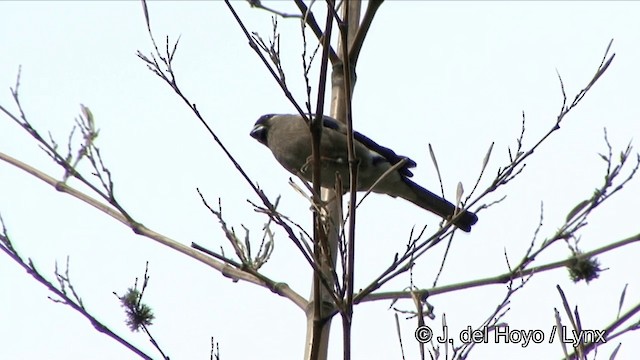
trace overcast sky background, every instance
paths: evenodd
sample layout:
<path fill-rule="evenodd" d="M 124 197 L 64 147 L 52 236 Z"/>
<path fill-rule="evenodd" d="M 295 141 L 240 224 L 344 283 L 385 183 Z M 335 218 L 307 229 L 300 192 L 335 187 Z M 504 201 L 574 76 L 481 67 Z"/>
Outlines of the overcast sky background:
<path fill-rule="evenodd" d="M 555 134 L 534 154 L 521 176 L 485 202 L 508 196 L 502 203 L 478 214 L 480 219 L 471 234 L 460 234 L 453 242 L 439 286 L 506 273 L 505 252 L 511 264 L 518 262 L 531 242 L 544 203 L 544 221 L 538 241 L 554 233 L 569 211 L 602 184 L 606 164 L 597 155 L 607 151 L 603 136 L 605 126 L 615 153 L 639 138 L 640 27 L 638 2 L 451 2 L 389 1 L 381 6 L 360 56 L 354 102 L 354 127 L 376 141 L 416 160 L 415 181 L 437 192 L 440 186 L 426 146 L 430 143 L 436 151 L 447 197 L 454 198 L 458 180 L 471 190 L 488 147 L 496 143 L 482 186 L 487 187 L 499 166 L 504 166 L 520 132 L 523 110 L 527 117 L 524 147 L 530 147 L 552 127 L 563 102 L 556 70 L 561 74 L 570 101 L 593 77 L 611 38 L 616 57 L 611 67 Z M 152 49 L 139 1 L 113 2 L 0 2 L 0 104 L 16 111 L 9 91 L 22 65 L 20 96 L 27 116 L 45 136 L 48 130 L 63 147 L 82 103 L 92 110 L 101 133 L 97 141 L 115 182 L 117 196 L 132 216 L 148 227 L 187 245 L 192 242 L 233 253 L 216 221 L 202 205 L 195 189 L 199 187 L 213 204 L 220 196 L 226 221 L 239 232 L 243 223 L 257 242 L 265 219 L 246 202 L 259 200 L 182 101 L 134 55 L 139 50 L 148 54 Z M 3 162 L 0 166 L 0 210 L 16 248 L 52 280 L 55 262 L 62 266 L 70 256 L 71 278 L 86 307 L 108 326 L 156 358 L 160 358 L 142 334 L 129 332 L 114 292 L 123 293 L 150 263 L 150 285 L 144 297 L 157 314 L 152 332 L 171 359 L 209 359 L 211 335 L 219 342 L 223 359 L 301 359 L 306 331 L 304 312 L 285 299 L 244 281 L 236 284 L 210 268 L 134 233 L 114 220 Z M 152 2 L 148 8 L 157 40 L 181 38 L 174 66 L 180 86 L 250 176 L 273 198 L 282 194 L 280 210 L 310 230 L 309 206 L 287 183 L 289 174 L 277 164 L 268 150 L 247 135 L 260 114 L 295 112 L 253 51 L 223 1 L 206 2 Z M 513 298 L 505 321 L 514 329 L 545 331 L 543 344 L 482 344 L 474 350 L 472 358 L 561 358 L 562 350 L 558 340 L 548 341 L 556 307 L 564 314 L 556 285 L 563 287 L 572 306 L 578 306 L 584 329 L 601 329 L 615 319 L 621 291 L 628 282 L 624 312 L 640 299 L 637 265 L 640 249 L 637 244 L 597 257 L 606 271 L 594 282 L 573 284 L 564 269 L 538 274 Z M 79 314 L 46 298 L 52 294 L 6 256 L 0 256 L 0 359 L 136 359 L 132 353 L 98 332 Z M 436 230 L 439 219 L 404 201 L 377 194 L 368 198 L 358 212 L 356 289 L 364 287 L 390 263 L 395 253 L 403 251 L 413 226 Z M 581 249 L 588 251 L 638 233 L 637 201 L 640 197 L 638 178 L 595 212 L 581 234 Z M 388 301 L 358 305 L 354 314 L 353 359 L 401 359 L 391 305 Z M 480 325 L 507 293 L 503 284 L 431 297 L 437 319 L 428 324 L 439 330 L 443 313 L 452 333 Z M 311 269 L 279 229 L 272 259 L 262 270 L 270 278 L 287 283 L 305 298 L 310 290 Z M 63 174 L 26 133 L 5 116 L 0 116 L 0 150 L 58 178 Z M 300 102 L 305 101 L 300 59 L 301 41 L 299 21 L 280 18 L 282 57 L 291 90 Z M 442 244 L 421 259 L 413 274 L 417 286 L 426 288 L 432 285 L 446 247 Z M 271 35 L 271 15 L 239 1 L 233 3 L 248 28 L 267 38 Z M 607 358 L 619 341 L 623 343 L 617 359 L 629 359 L 640 352 L 636 332 L 599 348 L 599 358 Z M 418 358 L 414 319 L 401 321 L 406 358 Z M 565 259 L 570 253 L 559 243 L 537 259 L 537 265 Z M 337 318 L 332 331 L 330 358 L 342 358 L 341 329 Z M 409 276 L 400 276 L 381 291 L 401 290 L 409 286 Z M 295 14 L 294 5 L 279 1 L 266 4 Z M 396 306 L 411 311 L 411 301 L 401 301 Z"/>

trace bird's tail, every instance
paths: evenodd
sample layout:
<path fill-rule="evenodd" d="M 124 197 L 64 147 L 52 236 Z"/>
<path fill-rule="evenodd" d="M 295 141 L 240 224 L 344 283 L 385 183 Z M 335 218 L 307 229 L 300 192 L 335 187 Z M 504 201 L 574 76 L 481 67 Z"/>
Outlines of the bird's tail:
<path fill-rule="evenodd" d="M 438 215 L 444 218 L 448 218 L 452 217 L 456 208 L 453 204 L 406 178 L 403 178 L 404 182 L 408 185 L 409 191 L 405 194 L 397 194 L 400 196 L 422 208 Z M 456 214 L 457 218 L 453 224 L 460 229 L 466 232 L 470 232 L 472 226 L 479 220 L 474 212 L 464 211 L 461 215 Z"/>

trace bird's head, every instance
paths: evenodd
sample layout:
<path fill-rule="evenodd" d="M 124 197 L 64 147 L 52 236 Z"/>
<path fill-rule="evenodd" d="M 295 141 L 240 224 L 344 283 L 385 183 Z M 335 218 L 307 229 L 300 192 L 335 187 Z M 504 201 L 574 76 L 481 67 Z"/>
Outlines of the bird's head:
<path fill-rule="evenodd" d="M 271 122 L 275 114 L 267 114 L 262 116 L 258 119 L 254 125 L 253 129 L 251 131 L 249 135 L 264 145 L 268 147 L 267 140 L 267 134 L 271 125 Z"/>

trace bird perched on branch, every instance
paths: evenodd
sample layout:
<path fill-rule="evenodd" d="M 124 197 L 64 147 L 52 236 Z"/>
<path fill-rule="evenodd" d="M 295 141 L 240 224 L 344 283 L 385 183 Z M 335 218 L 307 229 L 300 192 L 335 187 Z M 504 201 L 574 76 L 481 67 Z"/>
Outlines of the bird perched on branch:
<path fill-rule="evenodd" d="M 398 155 L 392 150 L 382 146 L 358 132 L 354 132 L 355 155 L 359 160 L 357 191 L 366 191 L 370 189 L 374 192 L 402 198 L 411 202 L 422 208 L 445 218 L 453 216 L 456 206 L 410 180 L 413 175 L 410 169 L 416 166 L 416 162 L 406 157 Z M 250 134 L 254 138 L 269 148 L 279 163 L 290 172 L 312 182 L 311 136 L 308 123 L 300 115 L 268 114 L 261 117 L 257 120 Z M 349 171 L 346 126 L 335 119 L 324 115 L 320 149 L 321 167 L 321 187 L 334 188 L 337 171 L 344 180 L 344 192 L 349 191 Z M 465 211 L 453 222 L 455 226 L 466 232 L 470 231 L 472 225 L 477 222 L 477 217 L 473 212 Z M 404 162 L 383 177 L 386 171 L 402 161 Z"/>

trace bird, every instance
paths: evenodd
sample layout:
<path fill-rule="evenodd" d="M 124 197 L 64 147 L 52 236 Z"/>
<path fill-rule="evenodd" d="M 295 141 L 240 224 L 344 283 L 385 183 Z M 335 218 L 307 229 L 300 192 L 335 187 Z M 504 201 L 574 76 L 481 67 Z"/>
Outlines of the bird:
<path fill-rule="evenodd" d="M 462 212 L 452 224 L 467 233 L 478 219 L 474 212 L 458 209 L 453 204 L 414 182 L 410 179 L 413 175 L 410 169 L 416 166 L 416 162 L 405 156 L 398 155 L 392 150 L 378 144 L 361 133 L 353 131 L 355 154 L 359 161 L 357 177 L 357 191 L 370 191 L 402 198 L 445 219 L 450 218 L 456 213 Z M 270 149 L 276 160 L 287 170 L 293 174 L 301 177 L 307 181 L 312 182 L 311 134 L 308 123 L 302 116 L 293 114 L 266 114 L 257 119 L 249 135 Z M 347 144 L 347 126 L 335 119 L 325 115 L 322 122 L 322 132 L 320 148 L 321 176 L 321 186 L 327 188 L 335 188 L 336 173 L 339 173 L 342 179 L 350 179 Z M 401 161 L 405 162 L 381 179 L 385 172 Z M 349 181 L 343 181 L 344 187 L 343 194 L 349 190 Z"/>

